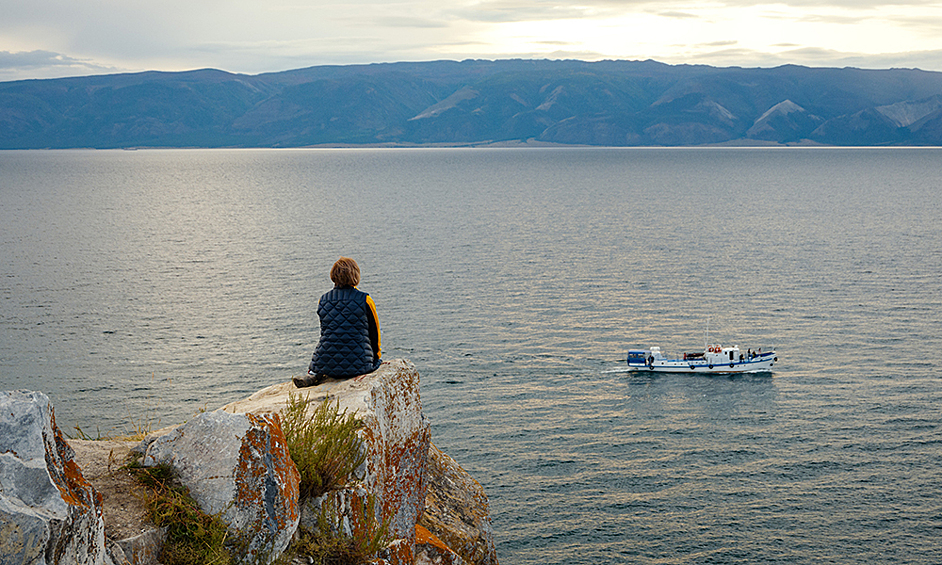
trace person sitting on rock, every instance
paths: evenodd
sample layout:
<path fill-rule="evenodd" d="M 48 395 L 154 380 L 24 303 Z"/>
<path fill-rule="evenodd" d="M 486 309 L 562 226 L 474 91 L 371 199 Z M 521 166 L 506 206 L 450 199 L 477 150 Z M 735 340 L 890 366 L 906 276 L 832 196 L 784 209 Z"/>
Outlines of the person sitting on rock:
<path fill-rule="evenodd" d="M 321 384 L 326 378 L 347 379 L 375 371 L 381 364 L 380 329 L 375 304 L 370 295 L 356 288 L 360 281 L 360 269 L 352 258 L 342 257 L 331 268 L 330 277 L 336 286 L 320 298 L 317 311 L 320 321 L 320 338 L 312 358 L 307 376 L 294 378 L 294 384 L 299 388 Z"/>

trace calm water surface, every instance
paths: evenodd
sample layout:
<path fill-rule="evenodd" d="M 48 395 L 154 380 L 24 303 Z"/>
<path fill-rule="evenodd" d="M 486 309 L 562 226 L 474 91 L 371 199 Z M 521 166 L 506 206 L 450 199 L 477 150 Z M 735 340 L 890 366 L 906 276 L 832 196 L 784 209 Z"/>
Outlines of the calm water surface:
<path fill-rule="evenodd" d="M 109 436 L 141 424 L 170 425 L 303 372 L 316 342 L 316 298 L 330 287 L 328 269 L 340 254 L 356 257 L 380 312 L 385 356 L 411 359 L 421 372 L 424 408 L 432 423 L 433 440 L 482 482 L 490 498 L 500 560 L 505 564 L 712 563 L 942 563 L 942 149 L 426 149 L 420 150 L 240 150 L 0 152 L 0 389 L 41 389 L 54 400 L 60 427 Z M 634 375 L 623 371 L 627 348 L 658 345 L 672 353 L 702 347 L 708 326 L 711 342 L 778 349 L 775 374 L 716 377 Z"/>

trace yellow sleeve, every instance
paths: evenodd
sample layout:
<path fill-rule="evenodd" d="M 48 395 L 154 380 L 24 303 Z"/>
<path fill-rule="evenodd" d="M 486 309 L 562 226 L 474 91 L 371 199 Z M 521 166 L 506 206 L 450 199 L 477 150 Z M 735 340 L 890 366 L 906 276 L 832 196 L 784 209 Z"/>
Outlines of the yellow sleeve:
<path fill-rule="evenodd" d="M 373 350 L 375 359 L 381 359 L 381 344 L 379 320 L 374 301 L 372 299 L 368 294 L 366 297 L 366 302 L 370 309 L 371 319 L 369 320 L 371 345 Z"/>

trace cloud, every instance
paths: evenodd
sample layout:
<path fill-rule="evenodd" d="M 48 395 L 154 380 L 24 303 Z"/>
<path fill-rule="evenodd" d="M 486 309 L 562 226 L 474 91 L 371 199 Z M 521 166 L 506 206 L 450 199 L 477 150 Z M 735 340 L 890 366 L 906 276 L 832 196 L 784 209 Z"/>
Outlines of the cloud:
<path fill-rule="evenodd" d="M 495 11 L 507 14 L 520 14 L 522 19 L 527 19 L 527 14 L 534 15 L 544 19 L 558 13 L 576 12 L 596 14 L 606 14 L 636 12 L 643 11 L 657 13 L 688 15 L 701 8 L 725 8 L 734 9 L 775 6 L 805 10 L 810 8 L 822 11 L 837 9 L 870 10 L 887 7 L 903 7 L 918 10 L 923 7 L 938 6 L 937 0 L 724 0 L 700 4 L 687 1 L 665 0 L 585 0 L 565 2 L 546 0 L 483 0 L 469 5 L 466 10 L 484 12 Z"/>
<path fill-rule="evenodd" d="M 870 69 L 907 68 L 941 71 L 942 50 L 915 51 L 872 55 L 874 54 L 844 52 L 816 47 L 800 47 L 779 52 L 769 52 L 737 47 L 702 52 L 686 57 L 684 61 L 662 61 L 675 64 L 683 62 L 706 64 L 714 66 L 773 67 L 788 64 L 794 64 L 812 67 L 826 67 L 839 68 L 850 67 Z"/>
<path fill-rule="evenodd" d="M 808 23 L 826 24 L 847 25 L 856 25 L 870 18 L 868 14 L 860 13 L 854 15 L 846 14 L 828 14 L 816 13 L 794 18 L 797 21 Z"/>
<path fill-rule="evenodd" d="M 463 20 L 473 22 L 501 23 L 580 19 L 600 16 L 598 9 L 590 4 L 592 3 L 568 5 L 552 2 L 539 1 L 533 2 L 522 2 L 511 0 L 494 0 L 479 3 L 469 7 L 452 11 L 454 15 Z M 611 12 L 606 9 L 606 14 Z"/>
<path fill-rule="evenodd" d="M 50 66 L 69 66 L 80 61 L 53 52 L 38 50 L 27 52 L 22 52 L 12 53 L 8 51 L 0 51 L 0 69 L 23 68 L 32 68 Z"/>
<path fill-rule="evenodd" d="M 118 71 L 113 67 L 96 64 L 88 60 L 79 59 L 48 51 L 39 50 L 24 52 L 18 52 L 0 51 L 0 76 L 7 75 L 17 75 L 24 71 L 38 73 L 41 77 L 50 75 L 57 76 L 93 74 Z"/>
<path fill-rule="evenodd" d="M 942 49 L 937 50 L 917 51 L 877 54 L 841 54 L 835 60 L 840 66 L 844 66 L 875 69 L 894 68 L 914 68 L 925 70 L 942 71 Z"/>
<path fill-rule="evenodd" d="M 699 16 L 688 12 L 672 11 L 661 11 L 656 13 L 656 15 L 667 18 L 684 19 L 693 19 L 701 17 Z"/>
<path fill-rule="evenodd" d="M 441 21 L 428 18 L 405 16 L 388 16 L 374 19 L 375 24 L 383 27 L 402 28 L 441 28 L 448 27 L 446 23 Z"/>
<path fill-rule="evenodd" d="M 803 10 L 809 9 L 822 10 L 838 9 L 871 10 L 887 7 L 906 7 L 918 10 L 921 7 L 934 6 L 938 3 L 932 0 L 798 0 L 727 0 L 720 4 L 727 8 L 739 8 L 765 6 L 778 6 Z"/>
<path fill-rule="evenodd" d="M 917 16 L 891 16 L 888 20 L 899 26 L 928 37 L 938 39 L 942 34 L 942 12 L 934 17 L 925 15 Z"/>

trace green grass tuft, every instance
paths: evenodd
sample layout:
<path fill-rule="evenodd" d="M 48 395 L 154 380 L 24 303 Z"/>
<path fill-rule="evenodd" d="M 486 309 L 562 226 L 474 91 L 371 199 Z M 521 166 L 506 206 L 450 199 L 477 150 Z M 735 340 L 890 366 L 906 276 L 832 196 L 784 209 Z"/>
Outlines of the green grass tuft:
<path fill-rule="evenodd" d="M 361 421 L 339 409 L 339 402 L 326 399 L 312 411 L 308 409 L 314 401 L 308 396 L 289 394 L 285 409 L 282 414 L 282 429 L 286 438 L 290 455 L 300 474 L 300 495 L 302 500 L 320 496 L 330 491 L 340 489 L 349 481 L 352 474 L 364 461 L 366 456 L 360 439 L 356 432 L 362 425 Z"/>
<path fill-rule="evenodd" d="M 366 455 L 356 431 L 362 427 L 361 421 L 339 409 L 339 402 L 327 399 L 312 409 L 313 400 L 308 396 L 290 394 L 282 415 L 282 428 L 285 434 L 290 454 L 301 476 L 300 491 L 302 503 L 343 487 L 350 481 L 353 474 L 364 462 Z M 289 552 L 292 555 L 303 555 L 313 565 L 358 565 L 372 560 L 389 544 L 388 519 L 377 524 L 374 517 L 375 497 L 371 495 L 366 502 L 361 500 L 358 514 L 367 521 L 350 536 L 340 527 L 340 511 L 329 496 L 322 501 L 317 526 L 313 531 L 301 528 Z"/>
<path fill-rule="evenodd" d="M 148 493 L 145 500 L 149 518 L 156 526 L 168 528 L 168 537 L 159 556 L 162 565 L 230 565 L 232 558 L 225 546 L 227 539 L 227 524 L 217 515 L 206 515 L 189 494 L 189 490 L 176 481 L 174 473 L 169 465 L 160 465 L 153 467 L 130 466 L 136 473 L 138 481 L 147 488 Z"/>
<path fill-rule="evenodd" d="M 373 511 L 367 511 L 367 505 L 372 509 L 375 504 L 375 496 L 370 496 L 366 502 L 361 500 L 358 514 L 367 517 L 366 529 L 362 531 L 356 531 L 351 535 L 346 535 L 339 526 L 338 511 L 328 500 L 324 500 L 319 514 L 316 530 L 312 531 L 301 527 L 292 547 L 293 554 L 307 556 L 309 564 L 318 565 L 360 565 L 372 561 L 389 544 L 388 520 L 384 520 L 379 524 L 369 517 L 373 516 Z"/>

